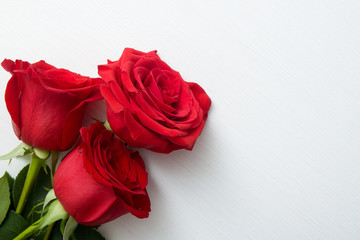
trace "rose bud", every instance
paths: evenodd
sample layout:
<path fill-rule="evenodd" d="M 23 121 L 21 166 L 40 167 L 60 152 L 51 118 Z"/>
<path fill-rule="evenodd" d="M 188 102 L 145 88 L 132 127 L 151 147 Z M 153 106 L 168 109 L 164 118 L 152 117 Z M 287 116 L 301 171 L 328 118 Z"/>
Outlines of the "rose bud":
<path fill-rule="evenodd" d="M 207 94 L 198 84 L 184 81 L 179 73 L 170 68 L 166 63 L 159 58 L 155 51 L 147 53 L 142 52 L 132 49 L 126 48 L 119 60 L 114 62 L 108 61 L 108 64 L 98 66 L 99 75 L 108 83 L 101 87 L 101 92 L 107 104 L 107 117 L 111 128 L 117 136 L 131 146 L 141 148 L 146 148 L 156 152 L 164 153 L 168 153 L 174 150 L 183 149 L 191 150 L 204 127 L 211 101 Z"/>
<path fill-rule="evenodd" d="M 55 173 L 54 180 L 54 190 L 56 196 L 65 209 L 78 223 L 91 226 L 99 225 L 113 220 L 124 214 L 129 212 L 137 217 L 142 218 L 148 217 L 150 210 L 150 200 L 145 188 L 148 182 L 144 163 L 138 152 L 133 152 L 127 149 L 125 145 L 99 122 L 92 124 L 89 128 L 83 127 L 81 130 L 81 137 L 80 142 L 62 161 Z"/>
<path fill-rule="evenodd" d="M 98 86 L 104 82 L 99 78 L 91 78 L 82 76 L 64 69 L 59 69 L 42 61 L 32 64 L 25 61 L 17 60 L 14 62 L 5 58 L 1 65 L 4 69 L 12 74 L 12 76 L 7 85 L 5 96 L 6 105 L 12 119 L 13 127 L 16 136 L 25 143 L 33 147 L 50 150 L 67 150 L 73 146 L 79 135 L 79 130 L 81 126 L 85 109 L 87 103 L 102 99 Z"/>

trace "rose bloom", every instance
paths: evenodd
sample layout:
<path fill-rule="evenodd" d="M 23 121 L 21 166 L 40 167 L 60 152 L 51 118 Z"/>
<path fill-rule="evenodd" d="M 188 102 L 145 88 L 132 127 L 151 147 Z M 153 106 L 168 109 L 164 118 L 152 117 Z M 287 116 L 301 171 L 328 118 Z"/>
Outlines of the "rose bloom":
<path fill-rule="evenodd" d="M 129 212 L 137 217 L 142 218 L 148 217 L 150 210 L 150 200 L 145 188 L 148 182 L 148 175 L 145 169 L 144 163 L 138 152 L 133 152 L 127 149 L 125 145 L 99 122 L 96 122 L 88 128 L 84 127 L 81 130 L 81 141 L 62 161 L 55 173 L 54 180 L 54 190 L 56 196 L 65 209 L 78 223 L 91 226 L 99 225 L 113 220 L 120 216 Z"/>
<path fill-rule="evenodd" d="M 102 99 L 98 86 L 104 82 L 99 78 L 91 78 L 82 76 L 64 69 L 59 69 L 42 61 L 32 64 L 25 61 L 17 60 L 14 62 L 5 58 L 1 65 L 4 69 L 12 74 L 12 76 L 7 85 L 5 96 L 6 105 L 12 119 L 13 127 L 16 136 L 25 143 L 34 147 L 50 150 L 67 150 L 73 146 L 79 135 L 79 130 L 81 126 L 86 105 L 86 103 Z"/>
<path fill-rule="evenodd" d="M 101 87 L 101 92 L 107 104 L 107 116 L 110 126 L 116 135 L 132 147 L 146 148 L 156 152 L 164 153 L 168 153 L 174 150 L 183 149 L 191 150 L 204 127 L 211 101 L 207 94 L 198 84 L 184 81 L 179 73 L 170 68 L 166 63 L 159 58 L 155 51 L 147 53 L 141 52 L 130 48 L 126 48 L 119 60 L 114 62 L 108 61 L 108 64 L 98 66 L 99 75 L 108 83 Z"/>

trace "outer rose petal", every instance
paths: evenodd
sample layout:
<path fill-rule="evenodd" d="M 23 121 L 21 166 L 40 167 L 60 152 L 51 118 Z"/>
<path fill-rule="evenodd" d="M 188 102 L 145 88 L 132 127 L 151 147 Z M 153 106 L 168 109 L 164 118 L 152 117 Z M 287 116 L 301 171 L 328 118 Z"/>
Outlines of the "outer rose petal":
<path fill-rule="evenodd" d="M 115 81 L 116 83 L 117 75 L 117 71 L 116 71 L 118 63 L 109 62 L 108 64 L 104 65 L 99 65 L 98 68 L 99 75 L 106 81 L 109 82 Z"/>
<path fill-rule="evenodd" d="M 9 81 L 6 88 L 7 90 L 5 93 L 5 99 L 7 107 L 7 108 L 12 119 L 14 130 L 15 133 L 18 138 L 20 138 L 21 131 L 20 130 L 21 125 L 20 118 L 20 107 L 18 103 L 18 97 L 20 93 L 19 94 L 18 83 L 17 79 L 14 75 Z"/>
<path fill-rule="evenodd" d="M 61 143 L 62 143 L 61 149 L 69 149 L 77 139 L 79 130 L 81 128 L 81 124 L 82 122 L 78 119 L 82 119 L 84 115 L 84 112 L 88 103 L 102 99 L 101 95 L 99 91 L 96 91 L 92 96 L 82 102 L 68 113 L 64 122 L 63 126 L 62 139 Z"/>
<path fill-rule="evenodd" d="M 125 48 L 123 52 L 121 59 L 120 57 L 120 61 L 122 64 L 124 60 L 127 61 L 137 62 L 139 60 L 144 56 L 146 55 L 146 53 L 130 48 Z M 156 52 L 155 50 L 154 52 Z"/>
<path fill-rule="evenodd" d="M 90 174 L 84 169 L 82 158 L 82 154 L 77 150 L 73 150 L 61 163 L 58 168 L 54 177 L 54 190 L 57 197 L 65 209 L 78 223 L 91 226 L 94 226 L 108 222 L 128 212 L 124 205 L 118 203 L 117 198 L 112 187 L 101 184 L 94 180 Z"/>
<path fill-rule="evenodd" d="M 192 131 L 191 132 L 190 134 L 184 137 L 180 137 L 170 138 L 170 142 L 171 141 L 179 146 L 184 146 L 185 149 L 192 150 L 196 140 L 202 131 L 204 127 L 205 123 L 205 120 L 203 120 L 199 127 L 198 127 Z"/>
<path fill-rule="evenodd" d="M 116 98 L 113 93 L 109 87 L 101 86 L 100 91 L 101 89 L 101 93 L 107 103 L 108 107 L 109 107 L 113 110 L 111 111 L 118 113 L 124 109 L 123 107 Z"/>
<path fill-rule="evenodd" d="M 101 78 L 93 79 L 74 73 L 64 69 L 58 69 L 53 66 L 41 61 L 34 64 L 19 60 L 13 61 L 5 59 L 2 64 L 5 70 L 9 71 L 13 75 L 7 86 L 5 94 L 5 98 L 8 110 L 12 118 L 14 131 L 18 138 L 24 142 L 32 146 L 49 150 L 67 150 L 74 144 L 78 136 L 78 132 L 81 126 L 84 110 L 87 102 L 99 100 L 102 98 L 97 86 L 104 83 Z"/>
<path fill-rule="evenodd" d="M 21 125 L 20 118 L 20 114 L 19 97 L 21 96 L 21 92 L 19 88 L 22 84 L 21 79 L 18 79 L 18 75 L 25 74 L 27 68 L 30 64 L 28 62 L 24 62 L 20 60 L 14 62 L 11 60 L 5 59 L 1 64 L 2 67 L 13 75 L 9 81 L 6 88 L 5 97 L 6 105 L 12 119 L 14 131 L 18 138 L 20 138 L 21 133 L 20 129 Z M 17 73 L 13 72 L 17 69 Z"/>
<path fill-rule="evenodd" d="M 75 109 L 78 100 L 75 96 L 71 96 L 67 93 L 54 93 L 46 90 L 38 84 L 33 81 L 24 81 L 24 88 L 29 89 L 29 90 L 24 91 L 20 99 L 21 113 L 21 140 L 30 145 L 49 150 L 64 150 L 62 147 L 62 137 L 63 125 L 67 115 L 74 107 Z M 73 141 L 69 147 L 74 143 L 76 139 L 73 139 Z M 72 123 L 78 125 L 75 121 Z M 80 121 L 76 119 L 78 123 Z M 76 132 L 74 134 L 79 135 Z"/>
<path fill-rule="evenodd" d="M 188 82 L 189 86 L 193 93 L 197 101 L 199 102 L 200 106 L 203 110 L 204 114 L 207 114 L 211 105 L 211 100 L 201 86 L 200 86 L 196 83 Z"/>

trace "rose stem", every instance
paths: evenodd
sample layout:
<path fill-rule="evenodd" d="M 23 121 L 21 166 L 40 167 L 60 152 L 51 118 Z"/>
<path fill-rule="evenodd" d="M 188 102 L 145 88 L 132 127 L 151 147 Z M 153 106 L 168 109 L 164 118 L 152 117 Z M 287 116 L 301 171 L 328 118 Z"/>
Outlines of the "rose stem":
<path fill-rule="evenodd" d="M 42 162 L 43 160 L 39 158 L 33 153 L 32 152 L 30 166 L 28 170 L 26 178 L 21 195 L 16 209 L 16 213 L 21 214 L 23 210 L 27 200 L 29 194 L 35 181 L 40 169 L 42 166 Z"/>

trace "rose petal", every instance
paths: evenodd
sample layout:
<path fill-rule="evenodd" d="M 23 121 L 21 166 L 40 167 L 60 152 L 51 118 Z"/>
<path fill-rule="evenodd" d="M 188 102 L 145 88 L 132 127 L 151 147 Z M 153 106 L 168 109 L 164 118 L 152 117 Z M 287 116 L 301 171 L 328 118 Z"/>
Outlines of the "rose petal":
<path fill-rule="evenodd" d="M 211 105 L 211 100 L 201 86 L 200 87 L 197 83 L 189 82 L 188 84 L 196 99 L 199 103 L 201 108 L 203 109 L 204 114 L 207 114 Z"/>
<path fill-rule="evenodd" d="M 13 125 L 14 127 L 14 131 L 18 138 L 22 137 L 21 136 L 21 133 L 20 128 L 21 130 L 20 112 L 19 99 L 21 92 L 21 91 L 18 87 L 18 80 L 16 76 L 17 75 L 13 75 L 7 84 L 6 90 L 5 93 L 5 100 L 7 108 L 12 119 Z M 13 69 L 14 71 L 15 64 L 13 61 L 5 59 L 1 64 L 3 68 L 13 74 Z"/>
<path fill-rule="evenodd" d="M 124 109 L 124 118 L 126 126 L 127 126 L 132 129 L 129 132 L 133 142 L 134 142 L 142 144 L 146 146 L 153 146 L 161 148 L 165 148 L 168 144 L 168 142 L 164 140 L 154 133 L 145 128 L 135 120 L 131 113 L 128 109 Z"/>
<path fill-rule="evenodd" d="M 93 222 L 94 220 L 103 222 L 112 220 L 118 216 L 118 214 L 108 210 L 117 200 L 117 198 L 112 188 L 112 187 L 101 184 L 94 180 L 91 175 L 87 172 L 83 166 L 82 157 L 81 153 L 78 150 L 73 151 L 62 161 L 57 170 L 54 179 L 54 186 L 55 194 L 67 212 L 72 216 L 73 216 L 78 223 L 83 224 L 97 225 L 97 222 Z M 128 211 L 125 208 L 121 209 L 121 204 L 118 208 L 118 211 L 125 213 Z"/>
<path fill-rule="evenodd" d="M 111 108 L 113 112 L 118 113 L 124 109 L 123 105 L 119 103 L 118 99 L 115 97 L 113 93 L 109 87 L 110 86 L 102 86 L 100 87 L 101 93 L 107 103 L 107 106 Z"/>
<path fill-rule="evenodd" d="M 138 116 L 139 120 L 143 126 L 159 134 L 166 136 L 174 137 L 177 136 L 183 136 L 187 134 L 186 132 L 175 129 L 169 128 L 159 123 L 151 118 L 142 111 L 137 105 L 137 104 L 130 99 L 131 104 L 135 111 L 137 116 Z"/>
<path fill-rule="evenodd" d="M 169 138 L 170 141 L 189 150 L 192 150 L 193 147 L 197 138 L 201 133 L 204 127 L 205 123 L 205 121 L 202 121 L 202 122 L 199 126 L 189 133 L 189 135 L 183 137 L 179 137 Z"/>
<path fill-rule="evenodd" d="M 136 89 L 132 80 L 133 78 L 133 74 L 132 70 L 134 63 L 130 61 L 126 61 L 122 66 L 121 73 L 121 77 L 122 83 L 127 91 L 130 92 L 138 92 L 138 90 Z"/>
<path fill-rule="evenodd" d="M 112 82 L 117 82 L 117 77 L 118 77 L 117 73 L 118 67 L 118 63 L 116 62 L 112 62 L 108 60 L 108 64 L 104 65 L 98 65 L 98 73 L 102 78 L 104 81 L 108 83 L 114 81 Z"/>

